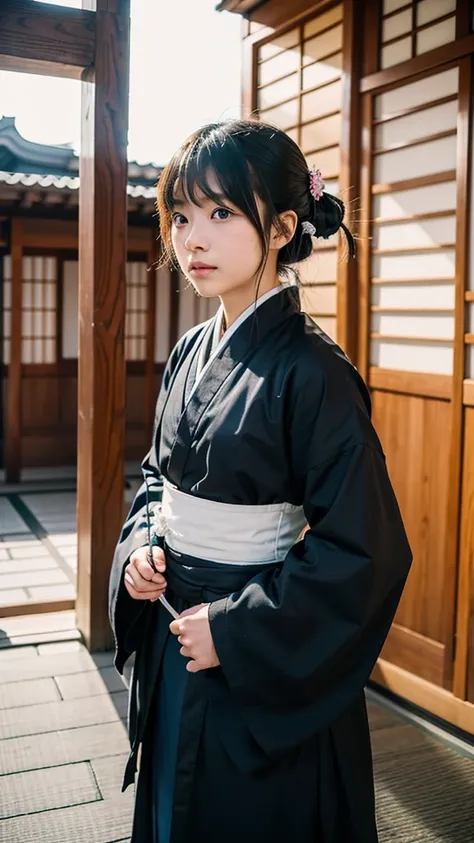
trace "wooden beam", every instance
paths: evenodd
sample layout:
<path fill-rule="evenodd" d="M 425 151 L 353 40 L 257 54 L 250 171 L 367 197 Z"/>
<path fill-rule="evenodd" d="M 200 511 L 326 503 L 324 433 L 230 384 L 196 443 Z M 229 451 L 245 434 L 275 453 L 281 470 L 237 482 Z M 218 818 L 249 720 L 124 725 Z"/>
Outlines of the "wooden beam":
<path fill-rule="evenodd" d="M 130 15 L 129 0 L 99 0 L 96 14 L 96 58 L 94 80 L 91 73 L 83 83 L 80 175 L 81 183 L 79 215 L 79 349 L 78 372 L 78 566 L 77 623 L 90 650 L 103 649 L 112 644 L 107 612 L 108 578 L 115 545 L 122 525 L 124 474 L 126 376 L 124 346 L 127 227 L 126 201 Z"/>
<path fill-rule="evenodd" d="M 356 0 L 345 0 L 343 7 L 342 105 L 341 110 L 342 128 L 340 142 L 341 167 L 339 180 L 340 186 L 339 194 L 346 205 L 346 211 L 350 211 L 352 201 L 360 196 L 360 105 L 359 84 L 361 70 L 363 26 L 363 16 L 357 13 Z M 357 355 L 358 262 L 346 260 L 339 262 L 337 289 L 337 340 L 349 358 L 355 363 Z M 352 218 L 347 214 L 346 224 L 356 232 L 357 216 Z"/>
<path fill-rule="evenodd" d="M 94 12 L 91 11 L 38 3 L 33 0 L 2 0 L 0 11 L 0 69 L 66 77 L 80 79 L 83 71 L 93 65 L 95 52 Z"/>
<path fill-rule="evenodd" d="M 23 241 L 22 220 L 14 217 L 11 224 L 11 258 L 12 262 L 11 293 L 11 327 L 10 360 L 8 367 L 6 398 L 6 408 L 4 434 L 4 460 L 7 483 L 16 483 L 20 481 L 21 459 L 21 399 L 22 355 L 22 283 Z"/>

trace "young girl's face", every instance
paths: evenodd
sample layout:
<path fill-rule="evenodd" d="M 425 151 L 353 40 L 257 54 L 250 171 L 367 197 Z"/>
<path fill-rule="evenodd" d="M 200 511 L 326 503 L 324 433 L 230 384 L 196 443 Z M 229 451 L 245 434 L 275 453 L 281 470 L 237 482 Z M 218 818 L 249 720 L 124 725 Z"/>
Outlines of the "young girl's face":
<path fill-rule="evenodd" d="M 200 296 L 207 297 L 216 297 L 239 291 L 246 292 L 254 289 L 256 277 L 261 263 L 262 255 L 261 243 L 257 231 L 248 218 L 223 196 L 221 205 L 203 195 L 198 195 L 199 205 L 192 203 L 179 190 L 175 193 L 171 236 L 173 248 L 183 274 L 190 280 Z M 218 195 L 221 189 L 214 175 L 209 176 L 209 188 Z"/>

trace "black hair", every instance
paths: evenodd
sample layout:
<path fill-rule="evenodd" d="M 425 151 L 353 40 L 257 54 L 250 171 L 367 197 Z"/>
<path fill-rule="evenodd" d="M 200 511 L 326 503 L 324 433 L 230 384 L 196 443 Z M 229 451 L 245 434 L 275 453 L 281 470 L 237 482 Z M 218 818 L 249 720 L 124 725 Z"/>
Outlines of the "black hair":
<path fill-rule="evenodd" d="M 314 226 L 315 236 L 326 239 L 341 229 L 347 238 L 350 258 L 356 256 L 354 239 L 344 223 L 345 206 L 340 199 L 324 191 L 319 200 L 315 200 L 310 191 L 310 176 L 306 160 L 298 145 L 283 131 L 271 125 L 252 120 L 231 120 L 206 125 L 191 135 L 175 154 L 162 173 L 158 183 L 158 209 L 161 237 L 166 258 L 173 259 L 171 239 L 172 218 L 177 188 L 192 203 L 199 204 L 197 192 L 222 205 L 222 195 L 247 216 L 257 231 L 262 245 L 262 260 L 259 270 L 263 271 L 268 254 L 270 230 L 273 223 L 278 231 L 283 231 L 279 215 L 290 210 L 296 213 L 298 220 L 294 236 L 278 253 L 277 271 L 283 275 L 294 265 L 309 257 L 313 250 L 312 237 L 302 229 L 305 220 Z M 214 173 L 219 185 L 221 196 L 209 188 L 209 171 Z M 261 220 L 255 196 L 262 201 L 265 211 Z"/>

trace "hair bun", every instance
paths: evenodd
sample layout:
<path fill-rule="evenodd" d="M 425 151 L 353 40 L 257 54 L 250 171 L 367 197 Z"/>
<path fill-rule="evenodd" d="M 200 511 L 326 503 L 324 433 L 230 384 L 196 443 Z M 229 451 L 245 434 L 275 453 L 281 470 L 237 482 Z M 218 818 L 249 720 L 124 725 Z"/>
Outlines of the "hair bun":
<path fill-rule="evenodd" d="M 351 233 L 344 224 L 345 207 L 343 202 L 338 198 L 324 191 L 318 200 L 313 199 L 312 203 L 313 207 L 313 215 L 310 221 L 314 226 L 316 230 L 315 236 L 327 239 L 334 234 L 340 229 L 344 232 L 349 248 L 349 254 L 351 258 L 355 258 L 355 242 Z"/>

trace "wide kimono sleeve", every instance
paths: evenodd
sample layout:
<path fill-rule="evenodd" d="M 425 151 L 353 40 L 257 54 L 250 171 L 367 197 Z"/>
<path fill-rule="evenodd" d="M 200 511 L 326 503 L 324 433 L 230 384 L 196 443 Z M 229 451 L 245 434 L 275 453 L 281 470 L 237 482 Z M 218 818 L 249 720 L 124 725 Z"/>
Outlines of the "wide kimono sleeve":
<path fill-rule="evenodd" d="M 322 382 L 314 383 L 312 378 L 301 386 L 289 427 L 296 486 L 300 484 L 309 530 L 289 551 L 280 568 L 257 575 L 242 591 L 210 604 L 211 631 L 224 676 L 256 740 L 269 753 L 299 743 L 334 721 L 357 699 L 366 684 L 392 622 L 411 563 L 411 553 L 378 438 L 370 422 L 367 397 L 362 381 L 348 363 L 338 363 Z"/>

